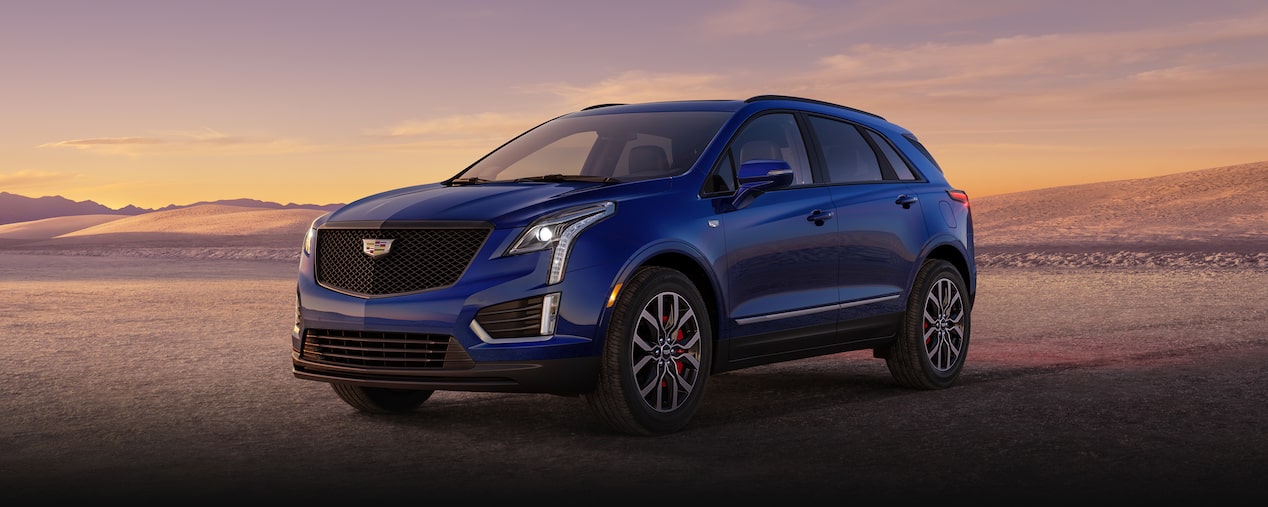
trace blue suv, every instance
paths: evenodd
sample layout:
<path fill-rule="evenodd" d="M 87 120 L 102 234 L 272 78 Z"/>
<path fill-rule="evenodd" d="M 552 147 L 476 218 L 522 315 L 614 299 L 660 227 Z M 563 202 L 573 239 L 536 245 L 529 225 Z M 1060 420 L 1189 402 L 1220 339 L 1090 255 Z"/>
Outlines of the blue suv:
<path fill-rule="evenodd" d="M 710 100 L 598 105 L 554 118 L 521 134 L 445 181 L 394 190 L 360 199 L 315 220 L 303 241 L 292 342 L 293 375 L 330 384 L 341 399 L 363 412 L 398 413 L 416 409 L 437 390 L 550 393 L 583 398 L 595 417 L 617 432 L 641 435 L 665 434 L 685 429 L 700 405 L 709 376 L 741 368 L 860 349 L 884 360 L 898 385 L 935 390 L 953 385 L 965 364 L 976 283 L 972 223 L 967 193 L 949 185 L 940 167 L 912 133 L 872 113 L 806 98 L 767 95 L 741 100 Z"/>

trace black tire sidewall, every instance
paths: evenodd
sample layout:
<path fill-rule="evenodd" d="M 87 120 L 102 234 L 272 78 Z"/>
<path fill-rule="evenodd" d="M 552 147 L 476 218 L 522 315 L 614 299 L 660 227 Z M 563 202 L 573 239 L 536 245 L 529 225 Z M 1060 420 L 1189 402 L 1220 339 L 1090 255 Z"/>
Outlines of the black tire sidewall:
<path fill-rule="evenodd" d="M 700 405 L 711 367 L 712 337 L 709 315 L 702 297 L 688 278 L 680 272 L 667 268 L 652 267 L 642 270 L 634 276 L 614 307 L 613 325 L 609 330 L 606 354 L 618 354 L 614 357 L 621 388 L 620 393 L 631 417 L 651 435 L 674 432 L 686 426 Z M 633 373 L 630 350 L 633 346 L 633 334 L 643 307 L 654 297 L 663 292 L 672 292 L 682 297 L 690 304 L 699 325 L 701 335 L 700 360 L 700 370 L 692 391 L 685 402 L 672 412 L 660 412 L 648 407 L 638 392 L 638 386 Z"/>
<path fill-rule="evenodd" d="M 894 352 L 899 355 L 890 365 L 891 372 L 897 367 L 913 370 L 907 380 L 898 379 L 912 387 L 935 389 L 947 388 L 956 381 L 966 361 L 971 334 L 971 305 L 968 297 L 967 286 L 959 271 L 949 262 L 941 260 L 930 260 L 923 266 L 914 283 L 900 336 Z M 950 280 L 959 292 L 964 307 L 963 326 L 963 343 L 954 365 L 946 371 L 940 371 L 934 367 L 923 346 L 923 311 L 930 289 L 941 279 Z M 900 377 L 899 372 L 895 372 L 895 377 Z"/>

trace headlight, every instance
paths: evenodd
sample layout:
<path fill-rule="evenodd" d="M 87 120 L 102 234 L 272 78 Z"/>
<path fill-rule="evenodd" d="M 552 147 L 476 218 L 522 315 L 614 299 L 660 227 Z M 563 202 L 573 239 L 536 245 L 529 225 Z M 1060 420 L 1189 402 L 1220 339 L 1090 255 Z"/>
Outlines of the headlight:
<path fill-rule="evenodd" d="M 536 220 L 525 229 L 507 251 L 507 256 L 544 250 L 553 249 L 550 272 L 546 283 L 553 284 L 561 282 L 570 251 L 575 238 L 584 230 L 615 212 L 615 202 L 602 202 L 565 210 L 547 215 Z"/>
<path fill-rule="evenodd" d="M 315 245 L 317 233 L 316 229 L 318 221 L 320 221 L 324 216 L 324 215 L 317 218 L 313 221 L 304 237 L 302 248 L 304 255 L 311 255 L 315 249 Z"/>

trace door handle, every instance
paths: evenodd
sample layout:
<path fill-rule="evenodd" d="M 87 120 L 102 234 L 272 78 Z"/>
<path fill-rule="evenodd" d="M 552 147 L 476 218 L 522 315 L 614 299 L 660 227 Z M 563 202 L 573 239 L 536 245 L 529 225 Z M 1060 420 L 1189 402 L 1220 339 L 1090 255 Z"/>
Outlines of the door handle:
<path fill-rule="evenodd" d="M 826 211 L 815 209 L 807 218 L 808 221 L 813 222 L 817 226 L 822 226 L 824 222 L 833 216 L 833 211 Z"/>
<path fill-rule="evenodd" d="M 895 201 L 895 204 L 902 205 L 904 209 L 910 209 L 910 206 L 918 202 L 918 197 L 913 195 L 908 195 L 904 194 L 898 196 Z"/>

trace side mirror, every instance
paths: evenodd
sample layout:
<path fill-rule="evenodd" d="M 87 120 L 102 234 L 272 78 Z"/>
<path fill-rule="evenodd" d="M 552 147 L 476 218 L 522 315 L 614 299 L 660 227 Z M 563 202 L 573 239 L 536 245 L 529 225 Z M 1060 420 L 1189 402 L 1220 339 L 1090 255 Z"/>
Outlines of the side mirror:
<path fill-rule="evenodd" d="M 765 160 L 757 159 L 743 163 L 738 170 L 738 178 L 740 186 L 732 202 L 732 206 L 737 210 L 750 204 L 757 196 L 767 191 L 784 188 L 791 186 L 794 178 L 793 172 L 788 162 L 780 160 Z"/>

